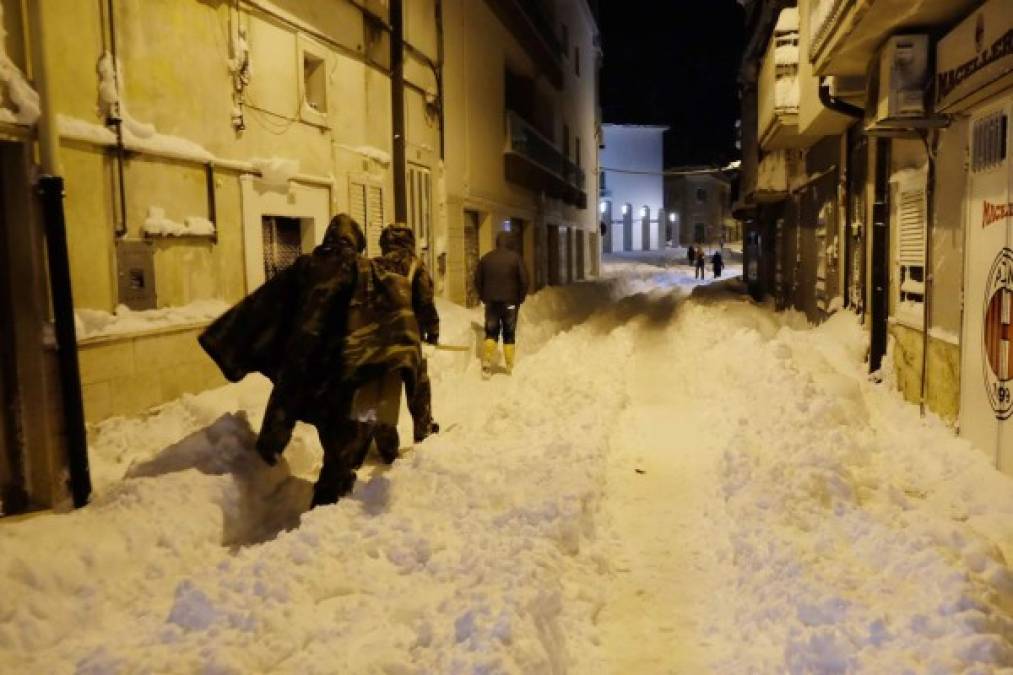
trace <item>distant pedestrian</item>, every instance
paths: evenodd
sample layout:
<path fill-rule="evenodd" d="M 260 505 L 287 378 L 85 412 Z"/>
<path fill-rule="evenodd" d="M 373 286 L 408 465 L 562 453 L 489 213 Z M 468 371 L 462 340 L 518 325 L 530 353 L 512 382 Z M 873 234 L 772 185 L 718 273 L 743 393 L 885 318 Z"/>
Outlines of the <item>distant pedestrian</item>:
<path fill-rule="evenodd" d="M 701 279 L 705 279 L 705 272 L 706 260 L 704 251 L 702 246 L 696 250 L 695 269 L 695 278 Z"/>
<path fill-rule="evenodd" d="M 719 248 L 713 255 L 711 261 L 713 270 L 714 278 L 718 278 L 721 277 L 722 271 L 724 266 L 723 259 Z"/>
<path fill-rule="evenodd" d="M 695 251 L 694 246 L 690 245 L 687 250 L 687 254 L 688 264 L 692 266 L 695 265 Z"/>
<path fill-rule="evenodd" d="M 491 374 L 500 335 L 502 335 L 504 358 L 507 371 L 511 371 L 514 364 L 516 331 L 519 309 L 527 294 L 528 280 L 523 259 L 511 247 L 512 235 L 505 231 L 497 233 L 495 250 L 482 257 L 476 270 L 475 285 L 481 300 L 485 306 L 485 337 L 482 362 L 483 376 Z"/>

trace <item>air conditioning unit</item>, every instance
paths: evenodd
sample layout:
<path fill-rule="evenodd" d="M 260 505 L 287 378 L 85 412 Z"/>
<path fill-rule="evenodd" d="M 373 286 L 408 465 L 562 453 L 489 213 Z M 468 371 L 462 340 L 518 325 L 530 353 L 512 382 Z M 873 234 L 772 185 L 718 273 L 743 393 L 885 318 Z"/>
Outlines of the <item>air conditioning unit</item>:
<path fill-rule="evenodd" d="M 924 122 L 929 116 L 927 95 L 932 76 L 930 69 L 930 40 L 927 34 L 893 35 L 886 42 L 871 63 L 867 80 L 865 127 L 867 132 L 874 133 L 878 131 L 901 130 L 925 126 Z"/>

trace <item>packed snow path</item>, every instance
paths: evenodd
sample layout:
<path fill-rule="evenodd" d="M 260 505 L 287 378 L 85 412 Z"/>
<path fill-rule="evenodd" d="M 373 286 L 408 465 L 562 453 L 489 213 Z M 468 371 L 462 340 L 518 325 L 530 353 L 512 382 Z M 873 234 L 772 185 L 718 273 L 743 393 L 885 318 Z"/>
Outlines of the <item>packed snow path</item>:
<path fill-rule="evenodd" d="M 182 399 L 143 419 L 112 420 L 91 431 L 96 498 L 85 510 L 0 524 L 0 672 L 532 673 L 997 672 L 1013 663 L 1013 579 L 1006 561 L 1013 553 L 1013 483 L 935 420 L 924 421 L 886 384 L 870 384 L 863 374 L 864 338 L 852 315 L 842 314 L 815 330 L 793 315 L 776 315 L 719 284 L 694 289 L 692 271 L 663 258 L 614 262 L 602 281 L 540 292 L 522 309 L 519 362 L 514 374 L 482 381 L 471 355 L 439 352 L 432 359 L 436 414 L 445 429 L 388 468 L 367 463 L 351 499 L 304 514 L 320 454 L 312 429 L 300 427 L 281 467 L 263 467 L 250 448 L 268 388 L 261 379 Z M 446 342 L 475 344 L 479 313 L 441 304 Z"/>

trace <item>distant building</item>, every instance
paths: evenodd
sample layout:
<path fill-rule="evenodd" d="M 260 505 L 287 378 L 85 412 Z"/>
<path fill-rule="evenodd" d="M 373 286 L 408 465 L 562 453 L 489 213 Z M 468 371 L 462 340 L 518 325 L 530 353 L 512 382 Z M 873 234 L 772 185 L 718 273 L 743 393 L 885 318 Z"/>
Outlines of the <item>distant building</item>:
<path fill-rule="evenodd" d="M 665 242 L 663 134 L 669 129 L 665 126 L 613 124 L 603 124 L 603 134 L 605 147 L 601 154 L 601 164 L 599 213 L 601 222 L 605 227 L 604 252 L 623 251 L 658 250 Z"/>
<path fill-rule="evenodd" d="M 730 192 L 730 180 L 723 173 L 688 173 L 697 170 L 706 170 L 706 167 L 682 167 L 669 170 L 671 174 L 665 177 L 665 210 L 668 215 L 668 239 L 673 245 L 714 244 L 737 240 L 738 227 L 731 215 Z"/>

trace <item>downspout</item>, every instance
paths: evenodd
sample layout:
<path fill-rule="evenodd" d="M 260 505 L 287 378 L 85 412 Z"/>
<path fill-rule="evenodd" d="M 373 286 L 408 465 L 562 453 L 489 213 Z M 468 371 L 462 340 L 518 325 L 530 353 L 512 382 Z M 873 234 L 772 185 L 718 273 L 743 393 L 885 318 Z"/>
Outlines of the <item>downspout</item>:
<path fill-rule="evenodd" d="M 931 311 L 932 289 L 934 279 L 932 254 L 934 217 L 934 188 L 936 168 L 936 154 L 938 147 L 938 133 L 925 131 L 921 135 L 926 149 L 927 157 L 926 202 L 926 230 L 923 309 L 923 343 L 920 384 L 920 413 L 923 418 L 926 412 L 927 384 L 927 373 Z"/>
<path fill-rule="evenodd" d="M 120 107 L 121 87 L 118 54 L 116 39 L 116 29 L 114 0 L 106 0 L 106 10 L 109 35 L 109 45 L 112 62 L 114 85 L 117 92 L 117 102 L 110 109 L 106 124 L 113 127 L 115 131 L 116 141 L 117 194 L 120 218 L 115 227 L 115 236 L 120 237 L 127 235 L 127 215 L 125 177 L 125 156 L 126 152 L 123 139 L 122 118 Z"/>
<path fill-rule="evenodd" d="M 403 0 L 390 0 L 390 12 L 391 34 L 390 38 L 392 126 L 393 140 L 393 159 L 394 213 L 396 222 L 407 223 L 406 158 L 404 76 L 404 37 Z"/>
<path fill-rule="evenodd" d="M 864 115 L 864 109 L 850 104 L 844 101 L 831 96 L 829 84 L 826 77 L 821 77 L 818 89 L 819 99 L 823 106 L 837 113 L 857 119 L 863 119 Z"/>
<path fill-rule="evenodd" d="M 74 507 L 81 507 L 87 504 L 91 489 L 84 410 L 81 392 L 74 311 L 63 199 L 64 187 L 58 156 L 59 133 L 51 81 L 47 76 L 43 8 L 44 0 L 27 3 L 34 83 L 39 95 L 41 112 L 37 127 L 41 174 L 37 183 L 45 229 L 50 290 L 53 310 L 57 357 L 63 413 L 70 490 Z"/>
<path fill-rule="evenodd" d="M 443 0 L 435 0 L 435 16 L 437 36 L 437 67 L 436 71 L 439 112 L 439 155 L 441 160 L 445 159 L 445 117 L 444 94 L 444 69 L 445 57 L 443 15 Z"/>

